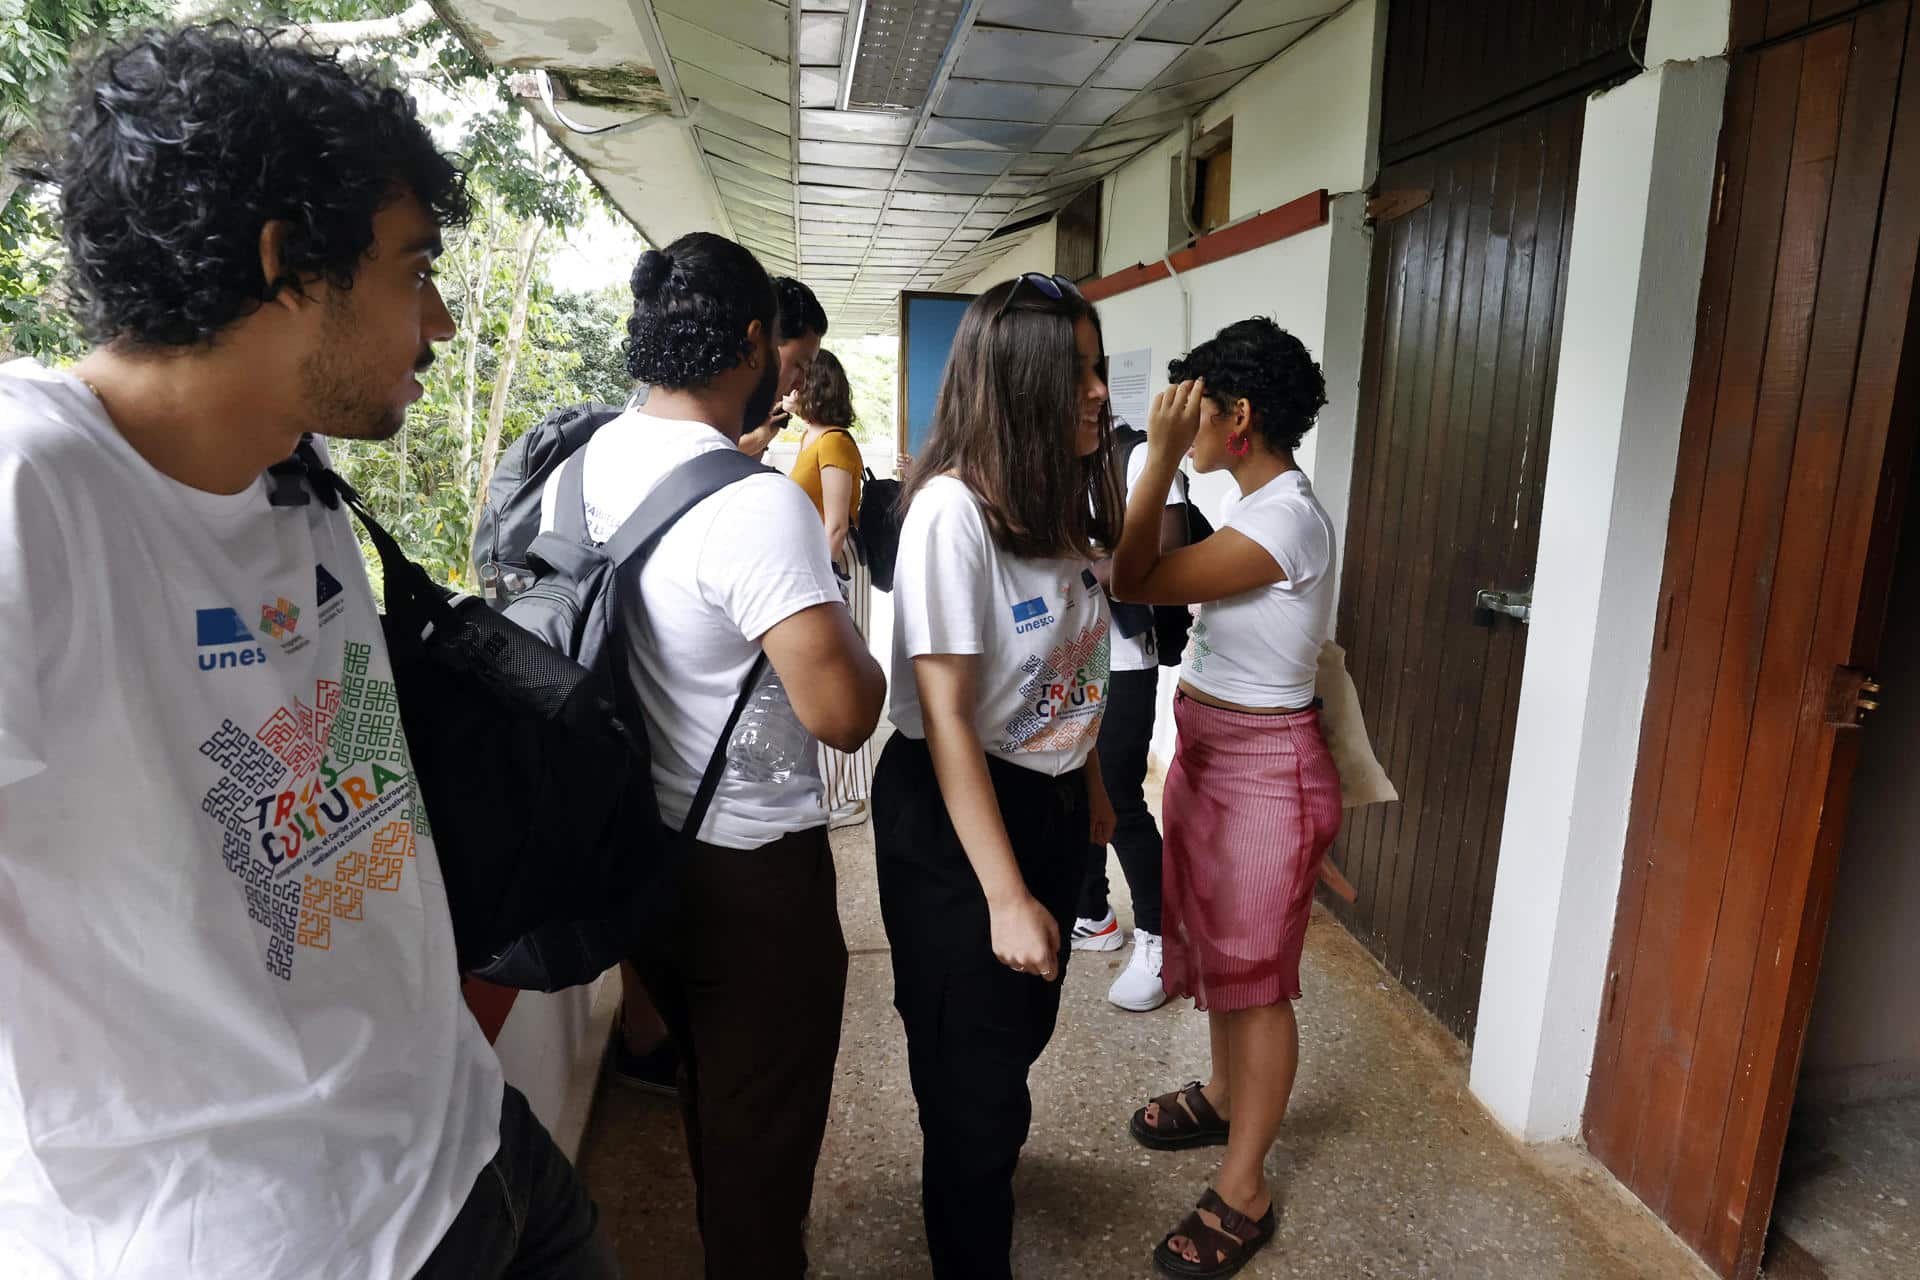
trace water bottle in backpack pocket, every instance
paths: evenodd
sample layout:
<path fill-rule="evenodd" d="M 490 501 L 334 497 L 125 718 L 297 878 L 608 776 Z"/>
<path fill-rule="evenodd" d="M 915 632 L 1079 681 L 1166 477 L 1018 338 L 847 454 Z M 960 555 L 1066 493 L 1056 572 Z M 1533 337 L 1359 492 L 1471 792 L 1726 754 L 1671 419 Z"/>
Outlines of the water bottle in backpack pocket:
<path fill-rule="evenodd" d="M 784 784 L 797 772 L 802 772 L 817 746 L 798 718 L 778 674 L 768 665 L 759 680 L 729 738 L 727 752 L 728 772 L 746 782 Z"/>

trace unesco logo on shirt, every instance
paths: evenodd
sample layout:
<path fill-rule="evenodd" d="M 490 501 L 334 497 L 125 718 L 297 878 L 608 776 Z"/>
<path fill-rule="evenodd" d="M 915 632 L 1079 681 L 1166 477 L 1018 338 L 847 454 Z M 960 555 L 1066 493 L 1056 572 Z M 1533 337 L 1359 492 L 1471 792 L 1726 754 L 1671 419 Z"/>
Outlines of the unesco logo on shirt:
<path fill-rule="evenodd" d="M 256 644 L 251 630 L 236 610 L 229 608 L 197 609 L 196 626 L 199 670 L 206 672 L 265 664 L 268 658 L 266 650 Z"/>
<path fill-rule="evenodd" d="M 1016 634 L 1022 634 L 1042 629 L 1052 624 L 1054 619 L 1043 597 L 1035 597 L 1026 601 L 1014 604 L 1011 609 L 1016 626 Z"/>

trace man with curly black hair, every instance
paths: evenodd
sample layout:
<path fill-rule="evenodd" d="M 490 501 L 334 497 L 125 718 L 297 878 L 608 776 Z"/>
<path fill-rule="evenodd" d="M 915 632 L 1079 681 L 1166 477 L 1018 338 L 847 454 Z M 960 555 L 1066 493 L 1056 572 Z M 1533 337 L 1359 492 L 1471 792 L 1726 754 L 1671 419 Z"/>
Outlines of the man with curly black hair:
<path fill-rule="evenodd" d="M 437 852 L 414 783 L 375 605 L 347 517 L 270 471 L 306 434 L 379 440 L 397 432 L 436 344 L 455 331 L 432 279 L 443 228 L 466 216 L 464 184 L 399 92 L 325 57 L 222 26 L 140 34 L 79 71 L 59 173 L 74 296 L 95 349 L 68 373 L 23 360 L 0 369 L 0 821 L 0 968 L 8 991 L 0 1048 L 0 1275 L 156 1277 L 617 1276 L 617 1267 L 573 1171 L 514 1089 L 463 1002 Z"/>
<path fill-rule="evenodd" d="M 682 827 L 744 685 L 759 671 L 746 711 L 727 743 L 724 773 L 682 868 L 672 926 L 648 938 L 623 973 L 627 995 L 613 1066 L 632 1078 L 630 1059 L 663 1054 L 640 983 L 643 978 L 682 1058 L 680 1094 L 710 1280 L 790 1280 L 805 1273 L 804 1227 L 828 1112 L 848 968 L 818 766 L 818 741 L 851 752 L 869 739 L 883 707 L 886 679 L 844 605 L 820 518 L 800 488 L 773 470 L 745 477 L 696 503 L 662 536 L 623 602 L 622 636 L 650 735 L 656 796 L 665 821 Z M 602 541 L 657 487 L 674 485 L 677 469 L 711 452 L 735 449 L 745 429 L 766 419 L 781 383 L 774 290 L 749 250 L 716 234 L 693 233 L 641 256 L 631 275 L 629 373 L 652 388 L 646 402 L 601 427 L 586 444 L 581 484 L 588 533 Z M 544 495 L 542 523 L 551 526 L 560 487 L 557 473 Z"/>

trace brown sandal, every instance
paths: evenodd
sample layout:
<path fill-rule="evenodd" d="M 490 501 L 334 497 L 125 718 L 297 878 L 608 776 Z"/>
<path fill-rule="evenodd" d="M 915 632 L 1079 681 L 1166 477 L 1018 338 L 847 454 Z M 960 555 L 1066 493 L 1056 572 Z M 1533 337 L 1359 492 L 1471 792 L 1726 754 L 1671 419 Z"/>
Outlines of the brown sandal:
<path fill-rule="evenodd" d="M 1152 1104 L 1159 1107 L 1158 1121 L 1148 1122 L 1146 1107 L 1136 1109 L 1129 1126 L 1132 1136 L 1144 1146 L 1157 1150 L 1178 1150 L 1204 1146 L 1226 1145 L 1229 1137 L 1230 1122 L 1222 1119 L 1204 1096 L 1201 1083 L 1195 1080 L 1181 1089 L 1152 1099 Z"/>
<path fill-rule="evenodd" d="M 1217 1280 L 1235 1275 L 1272 1239 L 1276 1229 L 1276 1214 L 1273 1205 L 1257 1222 L 1227 1205 L 1210 1187 L 1185 1219 L 1155 1249 L 1154 1260 L 1164 1273 L 1187 1280 Z M 1212 1261 L 1191 1262 L 1171 1243 L 1180 1237 L 1190 1241 L 1204 1260 L 1211 1255 Z M 1217 1229 L 1200 1217 L 1202 1211 L 1213 1214 L 1221 1224 Z"/>

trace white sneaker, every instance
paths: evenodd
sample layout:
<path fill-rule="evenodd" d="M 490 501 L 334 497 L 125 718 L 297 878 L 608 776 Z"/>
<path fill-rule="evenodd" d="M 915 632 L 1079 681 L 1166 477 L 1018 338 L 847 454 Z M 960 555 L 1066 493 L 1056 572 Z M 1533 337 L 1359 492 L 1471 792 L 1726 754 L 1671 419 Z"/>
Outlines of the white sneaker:
<path fill-rule="evenodd" d="M 1108 998 L 1111 1003 L 1124 1010 L 1142 1012 L 1155 1010 L 1166 1002 L 1167 998 L 1162 982 L 1162 937 L 1136 929 L 1134 951 L 1129 963 L 1110 988 Z"/>
<path fill-rule="evenodd" d="M 1117 950 L 1125 945 L 1125 938 L 1119 927 L 1115 913 L 1110 909 L 1102 919 L 1077 918 L 1072 934 L 1071 945 L 1072 950 L 1103 952 Z"/>
<path fill-rule="evenodd" d="M 841 805 L 829 812 L 829 830 L 838 830 L 863 825 L 868 819 L 868 803 L 863 800 L 854 800 Z"/>

